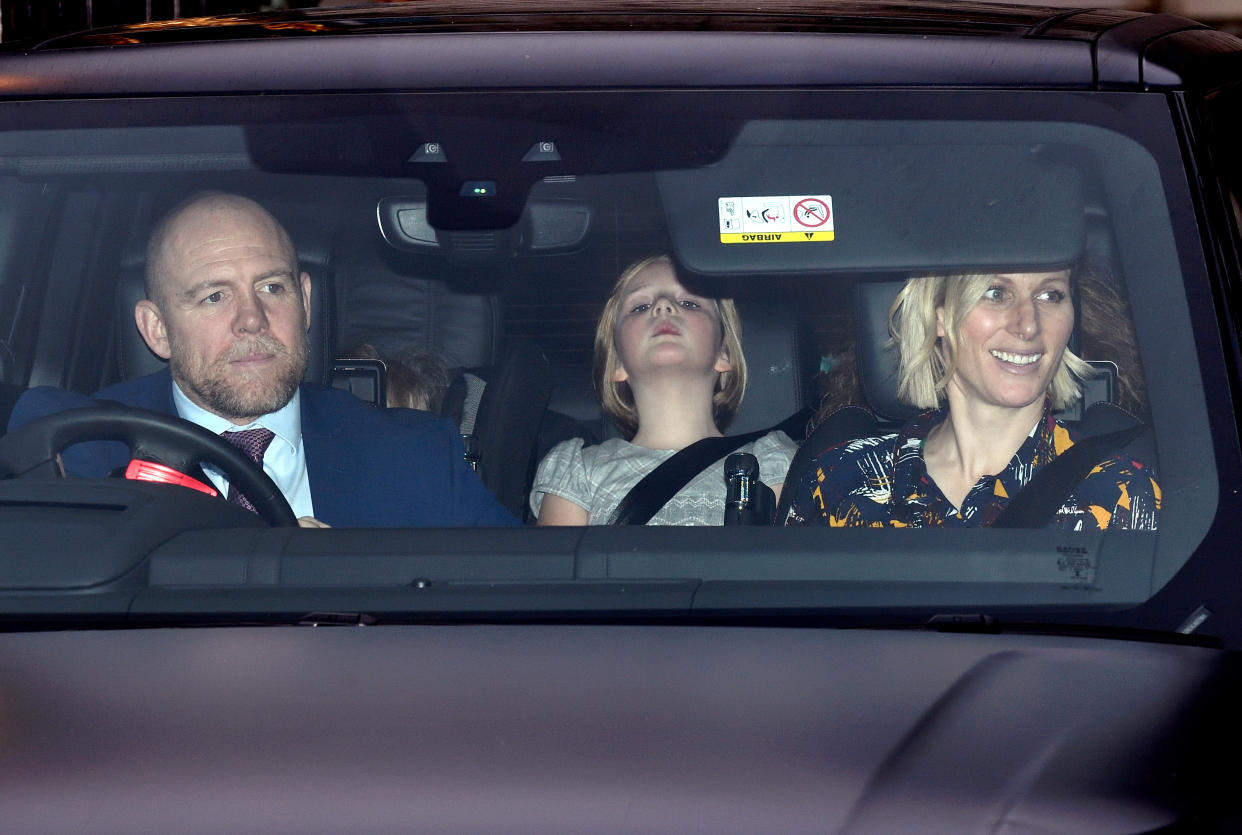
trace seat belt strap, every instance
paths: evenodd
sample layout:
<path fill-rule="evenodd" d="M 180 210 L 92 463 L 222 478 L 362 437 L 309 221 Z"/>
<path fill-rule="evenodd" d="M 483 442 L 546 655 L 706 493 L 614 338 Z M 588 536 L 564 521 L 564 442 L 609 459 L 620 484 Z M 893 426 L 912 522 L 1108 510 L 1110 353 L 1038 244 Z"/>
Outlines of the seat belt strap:
<path fill-rule="evenodd" d="M 990 527 L 996 528 L 1015 529 L 1036 529 L 1046 527 L 1073 492 L 1100 462 L 1135 439 L 1146 428 L 1141 423 L 1124 429 L 1082 439 L 1040 470 L 1018 493 Z"/>
<path fill-rule="evenodd" d="M 709 465 L 763 434 L 757 432 L 744 435 L 704 438 L 682 449 L 663 462 L 632 487 L 618 506 L 611 521 L 612 525 L 644 525 L 681 489 Z"/>
<path fill-rule="evenodd" d="M 609 525 L 644 525 L 680 490 L 707 467 L 746 444 L 777 430 L 789 432 L 806 423 L 810 413 L 805 408 L 776 426 L 740 435 L 704 438 L 682 449 L 664 461 L 631 488 L 615 510 Z"/>

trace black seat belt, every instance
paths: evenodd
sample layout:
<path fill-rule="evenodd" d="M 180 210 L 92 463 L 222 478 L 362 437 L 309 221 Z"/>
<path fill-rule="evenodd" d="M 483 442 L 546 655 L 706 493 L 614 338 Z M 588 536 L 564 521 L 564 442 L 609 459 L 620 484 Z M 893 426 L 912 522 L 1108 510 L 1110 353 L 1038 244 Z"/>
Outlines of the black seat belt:
<path fill-rule="evenodd" d="M 739 435 L 704 438 L 682 449 L 663 462 L 632 487 L 618 506 L 612 517 L 611 525 L 644 525 L 679 491 L 694 477 L 712 464 L 746 444 L 776 430 L 797 432 L 809 417 L 810 411 L 804 409 L 776 426 Z"/>
<path fill-rule="evenodd" d="M 1018 493 L 990 527 L 996 528 L 1015 529 L 1036 529 L 1046 527 L 1053 519 L 1056 513 L 1097 464 L 1136 438 L 1145 428 L 1142 423 L 1119 430 L 1082 439 L 1040 470 Z"/>

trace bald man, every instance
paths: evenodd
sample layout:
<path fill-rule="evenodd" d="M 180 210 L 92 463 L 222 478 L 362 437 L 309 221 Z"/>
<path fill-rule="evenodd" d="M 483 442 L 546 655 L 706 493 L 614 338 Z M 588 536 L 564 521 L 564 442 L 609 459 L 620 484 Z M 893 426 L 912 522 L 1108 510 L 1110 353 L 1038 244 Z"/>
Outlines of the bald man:
<path fill-rule="evenodd" d="M 516 524 L 466 465 L 458 431 L 450 422 L 419 411 L 375 409 L 347 393 L 302 381 L 307 367 L 311 277 L 299 270 L 290 236 L 263 206 L 238 195 L 213 192 L 196 195 L 173 209 L 155 228 L 147 250 L 146 297 L 135 305 L 136 326 L 152 352 L 169 362 L 167 369 L 104 389 L 96 397 L 178 416 L 218 433 L 262 428 L 273 433 L 261 462 L 305 526 L 447 526 Z M 70 475 L 98 478 L 127 463 L 115 444 L 89 442 L 66 450 L 63 460 Z M 24 394 L 14 411 L 11 428 L 50 412 L 90 404 L 90 399 L 57 389 L 39 388 Z M 205 466 L 206 474 L 225 496 L 229 488 L 221 474 Z"/>

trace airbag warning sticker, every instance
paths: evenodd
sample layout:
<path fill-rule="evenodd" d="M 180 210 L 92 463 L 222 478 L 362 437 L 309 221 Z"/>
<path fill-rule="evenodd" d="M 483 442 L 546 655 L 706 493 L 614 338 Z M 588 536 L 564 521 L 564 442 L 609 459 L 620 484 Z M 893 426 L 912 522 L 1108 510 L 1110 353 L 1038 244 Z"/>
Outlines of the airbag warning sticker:
<path fill-rule="evenodd" d="M 832 199 L 829 195 L 768 196 L 724 197 L 718 199 L 718 210 L 720 225 L 720 239 L 722 243 L 784 243 L 833 241 L 835 236 Z"/>

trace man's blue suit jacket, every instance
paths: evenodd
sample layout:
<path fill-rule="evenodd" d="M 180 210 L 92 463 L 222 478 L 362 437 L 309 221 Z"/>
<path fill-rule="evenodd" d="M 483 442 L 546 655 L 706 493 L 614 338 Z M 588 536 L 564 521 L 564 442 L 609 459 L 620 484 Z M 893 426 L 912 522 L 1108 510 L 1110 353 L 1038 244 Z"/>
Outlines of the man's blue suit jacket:
<path fill-rule="evenodd" d="M 371 527 L 513 525 L 519 522 L 497 502 L 465 461 L 460 436 L 451 422 L 430 414 L 408 409 L 378 409 L 345 392 L 314 384 L 301 385 L 301 423 L 311 495 L 316 518 L 335 527 Z M 25 391 L 15 407 L 9 425 L 14 428 L 42 416 L 107 400 L 176 416 L 170 373 L 166 370 L 104 388 L 92 398 L 48 386 Z M 128 463 L 128 450 L 118 442 L 90 442 L 69 447 L 62 456 L 68 474 L 81 477 L 103 477 Z"/>

